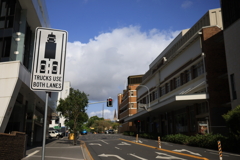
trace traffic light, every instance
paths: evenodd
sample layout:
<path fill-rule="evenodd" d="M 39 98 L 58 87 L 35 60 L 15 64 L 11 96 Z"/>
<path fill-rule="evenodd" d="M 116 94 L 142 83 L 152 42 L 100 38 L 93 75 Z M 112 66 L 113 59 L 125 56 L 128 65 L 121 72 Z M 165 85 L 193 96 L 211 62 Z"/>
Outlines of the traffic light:
<path fill-rule="evenodd" d="M 110 99 L 107 99 L 107 107 L 112 107 L 113 105 L 112 104 L 112 100 L 113 102 L 112 98 L 108 98 Z"/>

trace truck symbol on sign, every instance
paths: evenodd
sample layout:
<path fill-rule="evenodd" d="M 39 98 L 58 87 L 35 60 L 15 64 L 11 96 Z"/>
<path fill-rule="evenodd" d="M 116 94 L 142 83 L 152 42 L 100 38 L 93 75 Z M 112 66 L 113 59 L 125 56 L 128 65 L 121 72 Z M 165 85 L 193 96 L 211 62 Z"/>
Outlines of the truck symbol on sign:
<path fill-rule="evenodd" d="M 45 51 L 44 58 L 49 59 L 49 61 L 56 58 L 56 45 L 55 41 L 56 37 L 53 33 L 49 34 L 48 33 L 47 42 L 45 44 Z M 47 68 L 51 67 L 50 66 L 50 62 L 48 65 L 48 62 L 46 60 L 42 60 L 40 66 L 40 73 L 41 73 L 45 74 L 47 70 Z M 52 74 L 57 74 L 58 68 L 58 63 L 57 61 L 53 61 L 52 64 L 52 71 L 51 69 Z M 49 69 L 48 72 L 49 74 Z"/>

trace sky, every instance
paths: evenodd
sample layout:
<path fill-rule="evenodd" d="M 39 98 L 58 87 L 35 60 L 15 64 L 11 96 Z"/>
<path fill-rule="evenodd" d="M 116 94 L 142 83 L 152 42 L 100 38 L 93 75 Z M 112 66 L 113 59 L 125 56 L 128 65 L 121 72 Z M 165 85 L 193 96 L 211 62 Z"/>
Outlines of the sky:
<path fill-rule="evenodd" d="M 157 57 L 178 34 L 182 30 L 190 28 L 210 9 L 220 8 L 220 0 L 45 0 L 48 12 L 51 28 L 55 29 L 66 30 L 68 34 L 65 74 L 65 81 L 70 81 L 72 87 L 88 94 L 90 104 L 88 105 L 87 110 L 89 117 L 94 116 L 103 117 L 106 119 L 113 119 L 114 113 L 117 108 L 117 96 L 126 89 L 128 76 L 135 75 L 144 74 L 148 71 L 150 63 Z M 113 98 L 113 107 L 106 107 L 106 99 L 110 97 Z"/>

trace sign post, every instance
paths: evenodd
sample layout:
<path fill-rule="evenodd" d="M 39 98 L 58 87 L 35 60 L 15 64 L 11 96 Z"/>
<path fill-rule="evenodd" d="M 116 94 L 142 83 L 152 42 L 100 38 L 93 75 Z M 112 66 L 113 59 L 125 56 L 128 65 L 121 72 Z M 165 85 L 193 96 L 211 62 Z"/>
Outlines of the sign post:
<path fill-rule="evenodd" d="M 63 90 L 64 79 L 65 63 L 66 52 L 67 38 L 67 31 L 38 27 L 35 32 L 34 48 L 33 55 L 34 55 L 33 59 L 31 77 L 30 86 L 31 90 L 36 91 L 46 91 L 46 98 L 45 107 L 43 137 L 42 156 L 42 160 L 44 160 L 45 156 L 45 152 L 46 130 L 47 120 L 48 100 L 49 92 L 59 92 Z"/>

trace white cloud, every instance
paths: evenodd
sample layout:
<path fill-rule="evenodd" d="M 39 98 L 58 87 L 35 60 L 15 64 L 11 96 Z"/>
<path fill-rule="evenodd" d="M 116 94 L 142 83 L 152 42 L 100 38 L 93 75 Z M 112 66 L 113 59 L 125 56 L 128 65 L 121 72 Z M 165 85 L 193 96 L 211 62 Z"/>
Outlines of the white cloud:
<path fill-rule="evenodd" d="M 177 31 L 160 31 L 156 29 L 153 29 L 148 32 L 141 32 L 139 26 L 131 26 L 127 27 L 115 29 L 107 33 L 102 33 L 92 39 L 87 43 L 82 43 L 78 41 L 73 43 L 69 42 L 67 50 L 65 76 L 65 81 L 70 81 L 73 88 L 84 92 L 90 95 L 88 100 L 95 101 L 102 101 L 109 97 L 117 100 L 117 96 L 125 88 L 127 77 L 133 75 L 144 74 L 148 69 L 150 64 L 173 39 L 179 32 Z"/>
<path fill-rule="evenodd" d="M 101 111 L 90 112 L 89 117 L 89 118 L 93 116 L 97 116 L 101 118 L 104 117 L 104 119 L 109 119 L 113 120 L 114 116 L 113 118 L 114 114 L 115 111 L 113 110 L 114 111 L 107 110 L 109 109 L 104 109 L 104 111 L 105 112 Z M 104 115 L 102 114 L 104 113 Z"/>
<path fill-rule="evenodd" d="M 189 0 L 186 0 L 182 3 L 181 7 L 185 9 L 190 7 L 193 3 L 193 2 Z"/>

